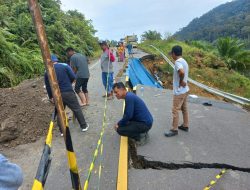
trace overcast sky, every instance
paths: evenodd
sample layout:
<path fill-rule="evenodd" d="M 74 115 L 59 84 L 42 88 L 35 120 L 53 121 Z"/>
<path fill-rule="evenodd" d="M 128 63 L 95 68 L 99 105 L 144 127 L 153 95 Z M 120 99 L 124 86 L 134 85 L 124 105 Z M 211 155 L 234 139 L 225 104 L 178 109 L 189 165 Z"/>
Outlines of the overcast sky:
<path fill-rule="evenodd" d="M 138 38 L 144 31 L 151 30 L 155 30 L 161 32 L 163 35 L 168 32 L 173 33 L 184 27 L 193 19 L 200 16 L 221 4 L 231 1 L 232 0 L 61 0 L 63 10 L 77 10 L 84 14 L 87 19 L 91 19 L 96 30 L 98 30 L 96 36 L 103 40 L 110 39 L 118 40 L 126 35 L 137 34 Z"/>

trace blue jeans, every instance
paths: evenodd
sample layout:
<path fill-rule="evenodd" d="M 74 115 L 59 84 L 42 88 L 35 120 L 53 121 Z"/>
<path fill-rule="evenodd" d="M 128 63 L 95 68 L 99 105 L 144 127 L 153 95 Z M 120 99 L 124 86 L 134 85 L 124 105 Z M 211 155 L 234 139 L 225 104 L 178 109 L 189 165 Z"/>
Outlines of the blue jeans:
<path fill-rule="evenodd" d="M 109 93 L 111 93 L 113 85 L 113 72 L 109 73 L 109 75 L 107 79 L 107 77 L 108 73 L 106 72 L 102 72 L 102 80 L 104 87 L 107 91 Z M 107 85 L 107 80 L 108 80 L 108 84 Z"/>
<path fill-rule="evenodd" d="M 129 49 L 128 47 L 128 53 L 129 55 L 132 54 L 132 49 Z"/>

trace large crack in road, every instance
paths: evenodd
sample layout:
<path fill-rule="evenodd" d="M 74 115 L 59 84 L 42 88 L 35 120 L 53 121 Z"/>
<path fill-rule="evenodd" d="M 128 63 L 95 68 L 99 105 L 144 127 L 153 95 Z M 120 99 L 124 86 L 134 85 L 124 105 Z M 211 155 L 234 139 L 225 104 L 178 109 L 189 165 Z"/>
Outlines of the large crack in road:
<path fill-rule="evenodd" d="M 171 162 L 167 163 L 159 161 L 150 161 L 148 160 L 143 156 L 137 154 L 136 144 L 133 140 L 129 139 L 129 156 L 131 165 L 136 169 L 150 169 L 148 168 L 160 170 L 162 169 L 175 170 L 190 168 L 193 169 L 201 169 L 205 168 L 214 169 L 229 169 L 244 172 L 250 173 L 250 168 L 244 168 L 231 165 L 222 163 L 202 163 L 198 162 L 198 163 L 189 162 L 179 163 L 175 163 Z"/>

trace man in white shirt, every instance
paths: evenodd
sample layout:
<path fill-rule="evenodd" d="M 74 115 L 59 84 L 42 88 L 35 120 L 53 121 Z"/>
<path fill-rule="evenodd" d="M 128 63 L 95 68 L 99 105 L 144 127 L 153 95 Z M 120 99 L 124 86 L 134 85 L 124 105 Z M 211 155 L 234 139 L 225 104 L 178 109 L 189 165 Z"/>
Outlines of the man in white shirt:
<path fill-rule="evenodd" d="M 172 48 L 171 55 L 175 62 L 174 72 L 173 79 L 173 91 L 174 95 L 173 100 L 173 106 L 172 110 L 173 116 L 173 120 L 172 127 L 169 132 L 165 133 L 165 137 L 170 137 L 178 135 L 178 129 L 188 132 L 189 128 L 188 127 L 188 117 L 187 100 L 189 89 L 187 82 L 188 76 L 188 72 L 189 68 L 187 63 L 182 57 L 182 47 L 177 45 Z M 179 117 L 178 111 L 181 110 L 183 115 L 183 123 L 182 125 L 178 127 Z"/>

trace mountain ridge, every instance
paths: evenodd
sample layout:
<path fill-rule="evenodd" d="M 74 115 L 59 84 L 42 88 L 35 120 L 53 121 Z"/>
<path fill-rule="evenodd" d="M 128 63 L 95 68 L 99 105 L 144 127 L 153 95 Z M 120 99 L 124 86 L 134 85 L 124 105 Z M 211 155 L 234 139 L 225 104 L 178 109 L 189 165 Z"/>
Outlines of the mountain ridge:
<path fill-rule="evenodd" d="M 204 14 L 201 17 L 193 19 L 187 26 L 183 28 L 179 31 L 174 34 L 175 37 L 180 40 L 204 40 L 212 42 L 218 38 L 221 37 L 229 36 L 244 39 L 250 40 L 250 0 L 235 0 L 218 6 Z"/>

